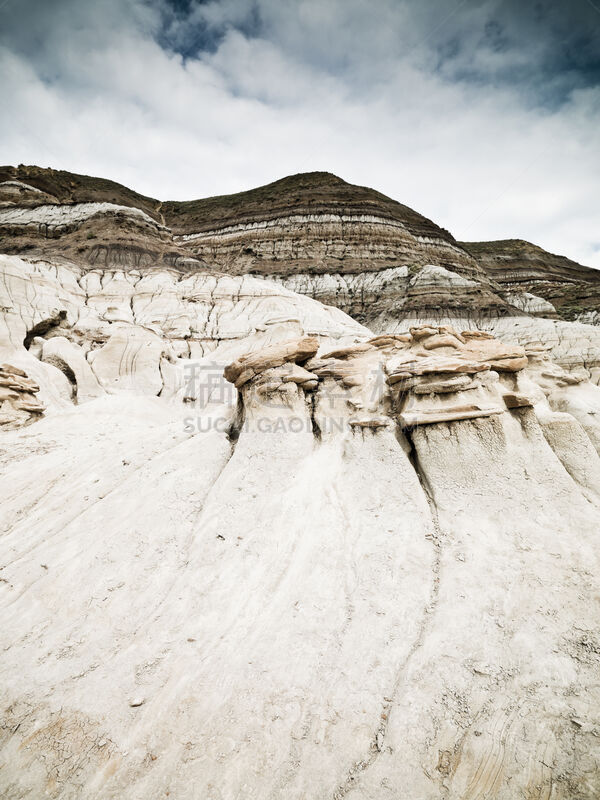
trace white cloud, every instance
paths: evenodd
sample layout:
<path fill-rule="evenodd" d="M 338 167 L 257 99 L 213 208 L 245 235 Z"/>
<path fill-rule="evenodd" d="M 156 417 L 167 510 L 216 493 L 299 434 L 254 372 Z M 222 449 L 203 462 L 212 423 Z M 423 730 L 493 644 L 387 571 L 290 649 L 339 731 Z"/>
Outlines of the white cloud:
<path fill-rule="evenodd" d="M 371 186 L 422 212 L 463 239 L 522 238 L 600 268 L 598 217 L 600 91 L 594 87 L 571 92 L 568 100 L 553 107 L 528 103 L 521 88 L 505 81 L 459 81 L 456 75 L 470 60 L 478 71 L 503 72 L 512 53 L 475 47 L 476 34 L 468 28 L 461 48 L 439 68 L 429 44 L 440 37 L 435 17 L 410 13 L 408 4 L 384 0 L 368 4 L 354 0 L 283 2 L 260 0 L 261 34 L 243 34 L 244 15 L 238 2 L 209 3 L 195 8 L 196 19 L 223 28 L 218 48 L 186 59 L 156 44 L 160 18 L 156 8 L 141 2 L 61 3 L 54 17 L 42 9 L 29 31 L 12 33 L 0 48 L 0 101 L 5 112 L 0 141 L 3 163 L 33 163 L 113 178 L 139 191 L 165 199 L 186 199 L 247 189 L 297 171 L 329 170 L 352 182 Z M 482 2 L 470 9 L 479 31 L 490 5 Z M 452 33 L 452 19 L 442 26 Z M 443 20 L 443 3 L 436 19 Z M 44 45 L 33 47 L 37 36 Z"/>

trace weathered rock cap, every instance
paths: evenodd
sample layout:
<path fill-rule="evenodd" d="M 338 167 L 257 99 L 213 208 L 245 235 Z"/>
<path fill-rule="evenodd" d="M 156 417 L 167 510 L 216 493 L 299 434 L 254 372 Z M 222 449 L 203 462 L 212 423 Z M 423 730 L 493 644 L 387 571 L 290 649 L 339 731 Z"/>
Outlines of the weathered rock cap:
<path fill-rule="evenodd" d="M 524 395 L 510 392 L 503 395 L 503 399 L 505 404 L 508 409 L 514 409 L 518 408 L 531 407 L 534 405 L 534 401 L 530 398 Z"/>
<path fill-rule="evenodd" d="M 370 343 L 357 343 L 352 345 L 336 349 L 327 353 L 323 354 L 322 358 L 323 360 L 332 359 L 347 359 L 359 356 L 374 349 L 373 345 Z"/>
<path fill-rule="evenodd" d="M 3 363 L 0 367 L 0 371 L 26 378 L 27 377 L 27 373 L 21 369 L 7 363 Z"/>
<path fill-rule="evenodd" d="M 464 404 L 438 409 L 426 409 L 404 412 L 398 415 L 399 424 L 403 428 L 410 428 L 418 426 L 434 424 L 445 422 L 451 422 L 467 420 L 483 417 L 487 417 L 503 413 L 503 409 L 499 407 L 481 407 L 476 404 Z"/>
<path fill-rule="evenodd" d="M 408 333 L 402 334 L 386 334 L 374 337 L 368 340 L 368 344 L 372 345 L 377 348 L 386 349 L 386 348 L 403 346 L 408 343 L 412 342 L 412 335 Z"/>
<path fill-rule="evenodd" d="M 485 331 L 479 330 L 467 330 L 462 332 L 462 337 L 466 339 L 490 340 L 496 338 L 490 333 Z"/>
<path fill-rule="evenodd" d="M 32 393 L 37 393 L 40 387 L 36 382 L 28 378 L 27 374 L 22 370 L 7 364 L 3 364 L 0 368 L 0 386 L 6 387 L 21 392 Z"/>
<path fill-rule="evenodd" d="M 299 339 L 295 339 L 273 345 L 241 356 L 224 369 L 224 378 L 239 388 L 258 375 L 268 369 L 279 367 L 287 363 L 303 364 L 316 354 L 319 348 L 319 340 L 315 337 L 306 337 Z"/>
<path fill-rule="evenodd" d="M 459 357 L 450 358 L 435 356 L 417 358 L 413 357 L 400 360 L 391 360 L 386 366 L 386 371 L 388 375 L 388 383 L 392 384 L 412 376 L 462 373 L 473 374 L 491 369 L 487 362 L 466 360 Z"/>
<path fill-rule="evenodd" d="M 4 363 L 0 367 L 0 428 L 9 429 L 25 424 L 38 418 L 45 411 L 45 407 L 35 396 L 39 390 L 39 385 L 28 377 L 26 372 L 12 365 Z"/>

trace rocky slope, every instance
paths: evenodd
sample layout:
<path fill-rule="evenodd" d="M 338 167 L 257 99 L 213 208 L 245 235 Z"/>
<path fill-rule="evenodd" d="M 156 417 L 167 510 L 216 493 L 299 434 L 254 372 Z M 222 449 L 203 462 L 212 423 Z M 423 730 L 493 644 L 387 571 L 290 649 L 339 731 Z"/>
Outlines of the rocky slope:
<path fill-rule="evenodd" d="M 185 272 L 203 268 L 233 274 L 253 274 L 275 280 L 294 291 L 304 293 L 328 305 L 334 305 L 373 329 L 382 330 L 405 319 L 468 320 L 473 324 L 520 315 L 594 323 L 598 321 L 599 284 L 598 273 L 524 242 L 458 243 L 451 234 L 417 212 L 373 190 L 350 184 L 329 173 L 311 173 L 291 176 L 248 192 L 187 202 L 162 202 L 143 196 L 113 182 L 65 172 L 22 166 L 0 168 L 0 247 L 3 252 L 74 262 L 81 266 L 132 269 L 166 266 Z"/>
<path fill-rule="evenodd" d="M 287 208 L 260 189 L 247 209 L 233 204 L 244 222 L 272 212 L 274 226 L 258 226 L 254 246 L 267 251 L 304 234 L 304 243 L 277 278 L 246 274 L 244 265 L 202 265 L 196 239 L 173 241 L 201 222 L 196 203 L 177 229 L 165 205 L 86 179 L 22 172 L 5 175 L 0 244 L 0 796 L 12 800 L 514 800 L 514 797 L 595 800 L 600 795 L 600 327 L 556 319 L 502 276 L 488 280 L 481 264 L 442 232 L 428 232 L 446 242 L 417 244 L 429 222 L 378 200 L 375 192 L 361 197 L 386 222 L 354 221 L 348 235 L 349 271 L 306 271 L 308 245 L 320 254 L 318 264 L 333 270 L 322 238 L 331 220 L 282 222 Z M 416 249 L 414 261 L 384 266 L 379 256 L 413 236 L 415 246 L 465 254 L 465 263 L 429 263 Z M 309 189 L 315 203 L 332 204 L 329 180 L 308 178 L 288 218 L 305 212 Z M 232 219 L 221 197 L 206 204 L 225 254 Z M 352 216 L 350 189 L 342 189 L 339 209 Z M 129 250 L 137 240 L 145 253 L 136 267 Z M 93 261 L 93 247 L 107 247 L 106 264 Z M 376 331 L 344 313 L 370 318 Z M 336 304 L 308 298 L 337 296 Z"/>
<path fill-rule="evenodd" d="M 192 252 L 229 271 L 240 272 L 256 271 L 264 275 L 277 274 L 336 272 L 341 268 L 348 273 L 372 271 L 410 261 L 422 265 L 432 262 L 451 267 L 468 276 L 481 273 L 472 257 L 459 246 L 449 232 L 440 228 L 427 218 L 371 189 L 352 185 L 331 174 L 318 172 L 291 176 L 251 191 L 187 203 L 164 203 L 166 222 L 172 227 L 176 240 L 185 242 Z"/>
<path fill-rule="evenodd" d="M 544 316 L 552 315 L 553 309 L 560 318 L 598 324 L 600 303 L 600 271 L 583 266 L 565 257 L 552 254 L 528 242 L 520 240 L 505 240 L 507 241 L 461 243 L 463 248 L 470 252 L 491 278 L 505 289 L 512 295 L 525 292 L 543 299 L 554 308 L 539 303 L 537 312 Z M 530 309 L 536 311 L 535 306 Z"/>
<path fill-rule="evenodd" d="M 120 266 L 125 269 L 158 265 L 176 266 L 180 269 L 199 266 L 198 262 L 176 244 L 160 213 L 160 202 L 144 197 L 112 181 L 60 171 L 21 166 L 16 167 L 0 167 L 0 252 L 35 256 L 73 262 L 90 266 Z"/>
<path fill-rule="evenodd" d="M 249 192 L 188 202 L 160 202 L 137 194 L 110 181 L 34 167 L 0 167 L 0 228 L 4 252 L 40 251 L 66 255 L 77 253 L 77 260 L 96 265 L 100 258 L 99 248 L 107 239 L 113 247 L 101 263 L 138 266 L 150 264 L 135 259 L 135 249 L 146 236 L 148 257 L 165 260 L 158 243 L 170 241 L 173 251 L 202 260 L 230 274 L 256 273 L 260 275 L 335 272 L 341 269 L 345 273 L 373 272 L 408 261 L 412 264 L 434 263 L 456 269 L 459 273 L 486 279 L 473 258 L 446 232 L 425 217 L 371 189 L 354 186 L 326 172 L 292 176 Z M 113 231 L 104 228 L 110 221 L 117 226 Z M 62 239 L 60 246 L 47 239 Z"/>

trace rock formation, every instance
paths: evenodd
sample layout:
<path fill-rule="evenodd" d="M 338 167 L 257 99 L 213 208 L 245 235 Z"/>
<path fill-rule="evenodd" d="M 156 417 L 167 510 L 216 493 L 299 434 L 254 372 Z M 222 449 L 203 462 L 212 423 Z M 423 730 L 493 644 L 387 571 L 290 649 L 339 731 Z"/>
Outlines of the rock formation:
<path fill-rule="evenodd" d="M 29 379 L 26 372 L 9 364 L 0 364 L 0 425 L 3 431 L 23 425 L 36 420 L 44 411 L 45 407 L 35 396 L 39 390 L 39 386 L 33 381 Z"/>
<path fill-rule="evenodd" d="M 524 310 L 543 316 L 557 316 L 565 320 L 599 324 L 598 307 L 600 303 L 600 271 L 583 266 L 565 257 L 552 254 L 528 242 L 517 240 L 492 242 L 462 243 L 463 247 L 475 258 L 491 278 L 509 291 L 514 305 L 521 304 Z"/>
<path fill-rule="evenodd" d="M 350 184 L 329 173 L 298 174 L 248 192 L 187 202 L 159 202 L 113 182 L 65 172 L 23 166 L 0 168 L 0 251 L 75 264 L 84 268 L 150 269 L 161 265 L 185 273 L 207 270 L 236 275 L 251 274 L 279 282 L 287 288 L 339 308 L 374 331 L 386 332 L 404 323 L 430 319 L 463 327 L 486 327 L 503 336 L 503 326 L 494 327 L 498 320 L 520 317 L 598 323 L 599 273 L 522 241 L 458 243 L 450 233 L 417 212 L 373 190 Z"/>
<path fill-rule="evenodd" d="M 23 166 L 18 168 L 0 166 L 0 252 L 16 254 L 22 253 L 44 258 L 51 257 L 59 261 L 71 261 L 88 266 L 119 266 L 124 269 L 156 265 L 175 266 L 182 270 L 200 265 L 188 253 L 177 246 L 160 212 L 160 203 L 138 194 L 114 182 L 58 171 Z"/>
<path fill-rule="evenodd" d="M 329 173 L 309 173 L 286 178 L 248 192 L 187 203 L 163 203 L 165 218 L 172 229 L 176 240 L 183 242 L 196 255 L 229 271 L 287 275 L 297 273 L 343 272 L 351 273 L 375 271 L 409 261 L 414 264 L 438 263 L 469 275 L 482 274 L 475 260 L 457 244 L 451 234 L 411 209 L 371 189 L 352 185 Z"/>
<path fill-rule="evenodd" d="M 173 269 L 133 270 L 84 270 L 75 265 L 27 261 L 19 257 L 0 255 L 0 267 L 6 298 L 0 330 L 0 353 L 33 373 L 40 384 L 42 397 L 51 403 L 59 397 L 81 400 L 123 389 L 150 395 L 175 393 L 183 384 L 183 368 L 189 359 L 219 359 L 221 352 L 230 352 L 238 342 L 258 341 L 266 343 L 280 339 L 282 335 L 306 333 L 339 340 L 368 335 L 369 331 L 337 310 L 250 276 L 217 275 L 201 272 L 185 275 Z"/>
<path fill-rule="evenodd" d="M 4 798 L 282 800 L 407 797 L 432 800 L 596 799 L 600 794 L 600 385 L 600 327 L 566 320 L 540 279 L 509 280 L 432 223 L 381 195 L 325 175 L 298 176 L 243 195 L 184 204 L 158 203 L 110 182 L 31 168 L 0 170 L 0 456 L 4 478 L 0 485 L 0 795 Z M 92 248 L 103 248 L 107 258 L 99 265 Z"/>

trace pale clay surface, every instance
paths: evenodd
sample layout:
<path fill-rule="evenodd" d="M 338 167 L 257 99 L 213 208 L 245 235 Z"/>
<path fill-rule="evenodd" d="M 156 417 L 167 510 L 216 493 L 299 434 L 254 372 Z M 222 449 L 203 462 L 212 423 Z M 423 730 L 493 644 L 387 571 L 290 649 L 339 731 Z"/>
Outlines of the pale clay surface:
<path fill-rule="evenodd" d="M 0 332 L 0 360 L 13 421 L 2 426 L 0 505 L 0 693 L 0 796 L 10 798 L 231 800 L 412 799 L 484 800 L 597 798 L 600 794 L 600 547 L 600 388 L 593 383 L 599 350 L 593 327 L 525 317 L 488 323 L 497 335 L 422 319 L 376 336 L 341 312 L 268 281 L 196 273 L 91 271 L 0 255 L 3 320 Z M 33 401 L 43 407 L 16 418 L 13 406 Z"/>
<path fill-rule="evenodd" d="M 0 208 L 0 228 L 4 226 L 18 227 L 43 226 L 55 228 L 79 224 L 97 215 L 122 215 L 130 218 L 135 221 L 142 221 L 155 227 L 161 227 L 148 214 L 137 208 L 104 202 L 88 202 L 68 205 L 64 204 L 50 204 L 37 206 L 29 208 L 19 206 L 4 208 Z"/>

